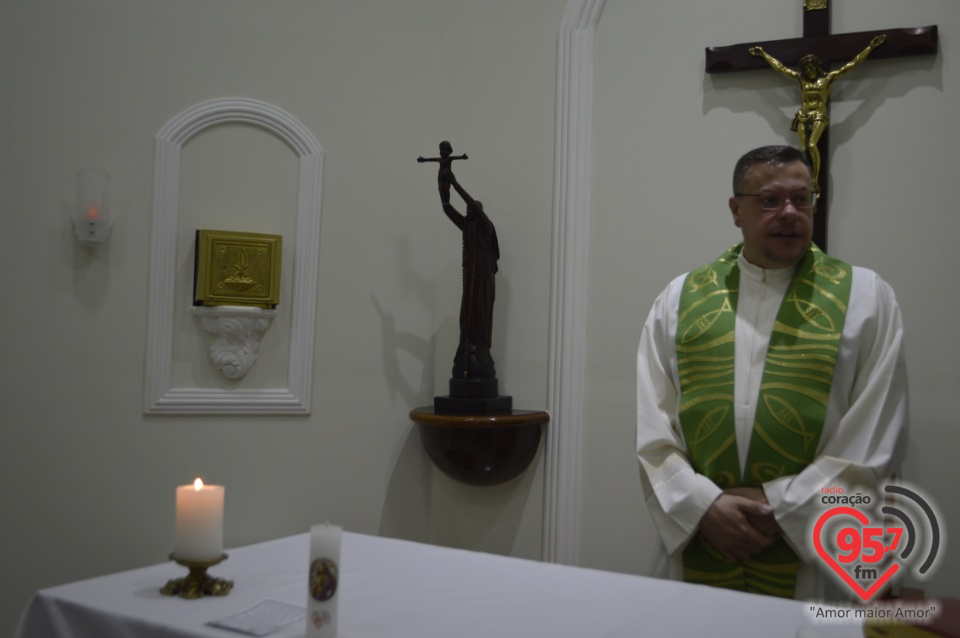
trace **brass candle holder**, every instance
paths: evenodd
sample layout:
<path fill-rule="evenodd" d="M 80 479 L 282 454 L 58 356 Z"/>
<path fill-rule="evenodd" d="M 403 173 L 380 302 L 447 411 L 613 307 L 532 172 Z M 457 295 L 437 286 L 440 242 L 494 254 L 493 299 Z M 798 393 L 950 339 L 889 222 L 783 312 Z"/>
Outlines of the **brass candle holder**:
<path fill-rule="evenodd" d="M 192 560 L 180 559 L 174 554 L 170 554 L 169 558 L 177 563 L 189 569 L 189 574 L 182 578 L 169 580 L 160 591 L 161 594 L 171 596 L 176 595 L 186 599 L 195 599 L 207 596 L 226 596 L 233 587 L 233 581 L 212 577 L 207 574 L 208 568 L 218 564 L 229 556 L 225 553 L 218 558 L 205 560 Z"/>

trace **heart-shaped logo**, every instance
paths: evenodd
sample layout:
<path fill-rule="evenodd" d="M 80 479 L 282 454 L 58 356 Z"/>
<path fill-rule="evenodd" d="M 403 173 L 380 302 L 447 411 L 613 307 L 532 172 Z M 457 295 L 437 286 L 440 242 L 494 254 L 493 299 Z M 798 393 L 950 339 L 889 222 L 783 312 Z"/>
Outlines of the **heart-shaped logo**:
<path fill-rule="evenodd" d="M 853 516 L 865 527 L 870 524 L 869 517 L 852 507 L 834 507 L 823 514 L 817 522 L 814 529 L 813 538 L 815 549 L 820 556 L 864 602 L 869 601 L 898 570 L 900 566 L 894 562 L 884 571 L 868 589 L 864 589 L 827 551 L 823 546 L 821 539 L 822 531 L 825 524 L 832 518 L 839 515 L 846 515 Z"/>

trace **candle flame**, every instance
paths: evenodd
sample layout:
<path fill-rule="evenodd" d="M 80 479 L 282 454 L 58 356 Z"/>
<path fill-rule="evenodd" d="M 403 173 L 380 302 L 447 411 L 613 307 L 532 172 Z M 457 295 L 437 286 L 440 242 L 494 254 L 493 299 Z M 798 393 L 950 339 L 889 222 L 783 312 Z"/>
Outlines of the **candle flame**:
<path fill-rule="evenodd" d="M 194 487 L 196 491 L 200 491 L 203 487 L 204 484 L 203 484 L 202 480 L 198 477 L 194 482 Z"/>

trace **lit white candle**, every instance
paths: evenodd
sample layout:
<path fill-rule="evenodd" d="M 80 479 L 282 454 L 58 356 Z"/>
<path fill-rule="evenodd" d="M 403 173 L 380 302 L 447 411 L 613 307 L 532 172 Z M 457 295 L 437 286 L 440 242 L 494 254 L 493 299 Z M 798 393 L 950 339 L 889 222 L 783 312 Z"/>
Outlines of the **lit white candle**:
<path fill-rule="evenodd" d="M 310 558 L 307 604 L 307 637 L 312 638 L 335 638 L 337 634 L 337 615 L 340 581 L 340 555 L 342 528 L 336 525 L 324 524 L 311 527 Z"/>
<path fill-rule="evenodd" d="M 225 487 L 216 485 L 205 485 L 198 477 L 193 485 L 178 486 L 176 492 L 176 520 L 175 553 L 176 558 L 183 560 L 205 561 L 220 558 L 223 552 L 223 516 Z"/>

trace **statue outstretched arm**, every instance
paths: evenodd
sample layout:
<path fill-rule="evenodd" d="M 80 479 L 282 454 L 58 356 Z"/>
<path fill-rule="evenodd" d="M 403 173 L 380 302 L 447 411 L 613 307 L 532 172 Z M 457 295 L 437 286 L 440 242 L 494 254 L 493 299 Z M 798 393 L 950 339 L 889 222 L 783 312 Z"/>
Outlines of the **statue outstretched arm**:
<path fill-rule="evenodd" d="M 444 211 L 447 216 L 456 226 L 462 230 L 465 222 L 464 216 L 452 206 L 449 202 L 442 203 L 442 206 Z"/>
<path fill-rule="evenodd" d="M 418 163 L 431 162 L 441 162 L 441 163 L 454 160 L 464 160 L 469 158 L 466 154 L 456 156 L 442 157 L 437 157 L 425 158 L 422 156 L 418 156 L 417 159 Z"/>
<path fill-rule="evenodd" d="M 865 49 L 858 54 L 849 62 L 838 69 L 829 73 L 828 77 L 831 81 L 847 74 L 857 66 L 867 59 L 868 56 L 878 47 L 883 44 L 886 39 L 886 35 L 882 34 L 874 37 Z"/>
<path fill-rule="evenodd" d="M 463 199 L 469 208 L 477 208 L 477 202 L 466 192 L 453 175 L 452 172 L 449 173 L 451 184 Z"/>
<path fill-rule="evenodd" d="M 784 65 L 778 60 L 769 54 L 760 46 L 750 47 L 749 52 L 756 57 L 761 57 L 774 69 L 790 79 L 799 80 L 800 76 L 798 72 L 792 70 Z"/>

